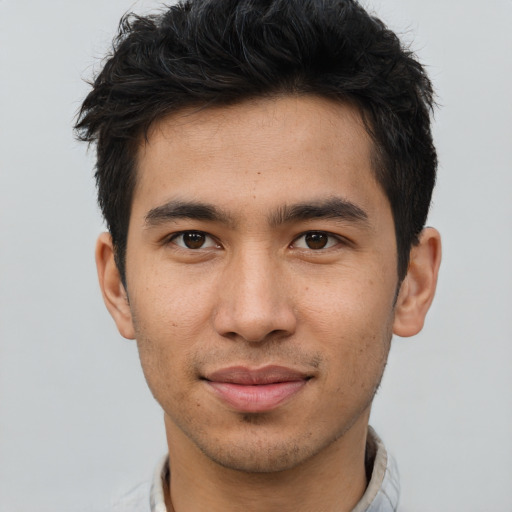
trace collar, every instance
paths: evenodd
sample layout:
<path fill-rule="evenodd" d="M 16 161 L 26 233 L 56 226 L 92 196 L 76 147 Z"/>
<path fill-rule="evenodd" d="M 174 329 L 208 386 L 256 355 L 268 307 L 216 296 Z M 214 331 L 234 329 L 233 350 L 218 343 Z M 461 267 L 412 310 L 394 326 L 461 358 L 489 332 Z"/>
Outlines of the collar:
<path fill-rule="evenodd" d="M 366 458 L 370 466 L 373 458 L 373 467 L 370 480 L 366 490 L 361 499 L 352 512 L 396 512 L 398 507 L 400 488 L 398 471 L 395 460 L 388 454 L 382 441 L 375 432 L 372 427 L 369 426 L 366 447 Z"/>
<path fill-rule="evenodd" d="M 371 478 L 363 496 L 352 512 L 397 512 L 400 488 L 398 471 L 394 459 L 388 454 L 382 441 L 371 427 L 369 426 L 366 447 L 367 466 L 371 468 Z M 169 473 L 169 465 L 168 456 L 164 456 L 156 467 L 153 477 L 150 494 L 151 512 L 168 512 L 165 505 L 163 482 L 167 480 Z"/>

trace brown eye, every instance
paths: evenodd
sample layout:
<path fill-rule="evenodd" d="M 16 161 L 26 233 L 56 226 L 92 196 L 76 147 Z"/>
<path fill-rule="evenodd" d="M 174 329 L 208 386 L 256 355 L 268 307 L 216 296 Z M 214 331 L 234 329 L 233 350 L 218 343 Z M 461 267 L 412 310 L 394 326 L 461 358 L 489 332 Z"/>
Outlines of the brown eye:
<path fill-rule="evenodd" d="M 206 237 L 203 233 L 195 232 L 183 233 L 183 241 L 186 247 L 190 249 L 197 249 L 201 248 L 204 243 Z"/>
<path fill-rule="evenodd" d="M 308 248 L 315 250 L 317 250 L 325 248 L 329 241 L 329 237 L 326 233 L 320 232 L 311 232 L 304 235 L 305 242 Z"/>
<path fill-rule="evenodd" d="M 171 238 L 171 242 L 176 245 L 182 248 L 187 249 L 193 250 L 204 249 L 208 249 L 218 247 L 218 243 L 209 235 L 203 232 L 197 231 L 185 231 L 175 235 Z"/>
<path fill-rule="evenodd" d="M 293 241 L 292 246 L 297 249 L 307 249 L 317 251 L 333 247 L 341 243 L 341 238 L 328 232 L 320 231 L 310 231 L 303 234 Z"/>

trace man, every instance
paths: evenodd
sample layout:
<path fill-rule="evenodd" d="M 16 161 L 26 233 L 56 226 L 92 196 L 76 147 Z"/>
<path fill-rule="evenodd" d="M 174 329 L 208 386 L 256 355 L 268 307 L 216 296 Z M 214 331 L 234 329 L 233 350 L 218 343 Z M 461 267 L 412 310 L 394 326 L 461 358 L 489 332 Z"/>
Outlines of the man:
<path fill-rule="evenodd" d="M 96 254 L 99 279 L 105 302 L 122 336 L 137 340 L 141 363 L 150 389 L 163 409 L 169 450 L 150 489 L 143 487 L 120 504 L 120 510 L 185 511 L 397 511 L 398 483 L 396 471 L 378 436 L 368 426 L 371 403 L 384 371 L 392 334 L 409 337 L 420 331 L 434 295 L 441 253 L 439 233 L 425 226 L 437 165 L 430 129 L 432 87 L 421 66 L 386 27 L 352 0 L 194 0 L 174 6 L 158 16 L 124 18 L 114 48 L 82 106 L 77 126 L 81 139 L 97 142 L 97 178 L 99 202 L 110 230 L 98 239 Z"/>

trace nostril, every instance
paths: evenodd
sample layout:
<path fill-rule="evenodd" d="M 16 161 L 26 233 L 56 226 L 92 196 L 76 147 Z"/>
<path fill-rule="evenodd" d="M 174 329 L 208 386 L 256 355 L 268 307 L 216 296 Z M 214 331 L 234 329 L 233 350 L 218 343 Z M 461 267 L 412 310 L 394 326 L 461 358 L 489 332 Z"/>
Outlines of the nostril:
<path fill-rule="evenodd" d="M 282 329 L 267 330 L 263 329 L 260 333 L 248 333 L 247 331 L 237 332 L 233 331 L 221 333 L 223 337 L 236 341 L 240 341 L 252 345 L 256 345 L 266 343 L 278 342 L 285 338 L 289 337 L 293 332 Z"/>

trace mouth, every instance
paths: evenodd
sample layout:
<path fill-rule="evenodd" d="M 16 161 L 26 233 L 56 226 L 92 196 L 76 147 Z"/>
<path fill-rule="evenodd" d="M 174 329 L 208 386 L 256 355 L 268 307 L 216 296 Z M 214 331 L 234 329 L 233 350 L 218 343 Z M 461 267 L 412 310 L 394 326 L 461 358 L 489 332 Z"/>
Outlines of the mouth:
<path fill-rule="evenodd" d="M 273 410 L 299 393 L 312 377 L 306 374 L 287 367 L 277 366 L 267 366 L 256 369 L 251 369 L 241 366 L 236 366 L 218 370 L 206 375 L 203 379 L 215 395 L 226 404 L 238 412 L 251 413 L 259 413 Z"/>

